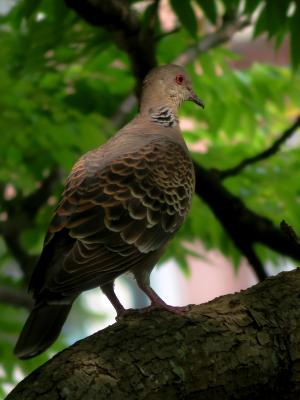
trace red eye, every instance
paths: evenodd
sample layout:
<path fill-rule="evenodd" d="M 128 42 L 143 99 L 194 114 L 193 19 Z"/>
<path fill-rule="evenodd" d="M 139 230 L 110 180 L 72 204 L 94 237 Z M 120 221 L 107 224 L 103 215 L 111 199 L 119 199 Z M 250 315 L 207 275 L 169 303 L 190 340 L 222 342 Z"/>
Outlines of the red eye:
<path fill-rule="evenodd" d="M 184 76 L 181 74 L 177 74 L 175 79 L 177 84 L 181 85 L 182 84 L 184 80 Z"/>

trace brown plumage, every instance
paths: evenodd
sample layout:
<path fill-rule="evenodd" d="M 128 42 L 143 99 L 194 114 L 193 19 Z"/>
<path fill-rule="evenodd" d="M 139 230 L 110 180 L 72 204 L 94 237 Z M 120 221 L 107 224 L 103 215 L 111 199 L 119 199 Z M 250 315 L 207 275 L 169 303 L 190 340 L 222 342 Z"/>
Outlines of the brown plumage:
<path fill-rule="evenodd" d="M 42 253 L 31 278 L 30 287 L 35 299 L 35 305 L 23 329 L 15 349 L 16 355 L 21 358 L 30 358 L 44 351 L 57 338 L 74 300 L 82 291 L 100 286 L 120 316 L 125 310 L 112 290 L 115 278 L 127 271 L 131 271 L 141 289 L 148 295 L 152 302 L 170 309 L 149 286 L 149 278 L 151 271 L 163 252 L 169 240 L 181 226 L 189 210 L 194 189 L 194 175 L 193 166 L 186 146 L 181 136 L 176 113 L 183 100 L 190 100 L 203 107 L 202 101 L 192 92 L 191 83 L 181 66 L 167 65 L 152 70 L 145 79 L 141 101 L 140 113 L 104 145 L 85 154 L 74 166 L 66 182 L 65 189 L 49 228 Z"/>

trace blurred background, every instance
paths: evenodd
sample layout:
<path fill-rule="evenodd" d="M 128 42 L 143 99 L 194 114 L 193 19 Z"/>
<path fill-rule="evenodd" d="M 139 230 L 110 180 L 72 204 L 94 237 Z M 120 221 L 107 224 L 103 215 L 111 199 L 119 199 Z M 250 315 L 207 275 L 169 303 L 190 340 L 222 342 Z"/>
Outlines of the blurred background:
<path fill-rule="evenodd" d="M 11 352 L 32 304 L 26 288 L 41 248 L 48 224 L 63 187 L 64 180 L 74 163 L 81 154 L 102 144 L 137 112 L 137 100 L 143 77 L 154 65 L 172 63 L 184 65 L 192 78 L 196 93 L 206 102 L 204 112 L 191 104 L 184 104 L 180 112 L 180 124 L 197 168 L 197 185 L 191 212 L 184 226 L 170 245 L 162 261 L 152 273 L 152 286 L 166 302 L 175 305 L 206 302 L 217 296 L 247 288 L 267 276 L 296 267 L 300 258 L 297 234 L 300 230 L 300 72 L 300 2 L 288 0 L 163 0 L 134 1 L 86 0 L 0 0 L 0 374 L 0 398 L 10 391 L 18 381 L 58 351 L 72 343 L 114 322 L 115 311 L 99 289 L 84 293 L 76 302 L 59 339 L 47 352 L 32 360 L 20 362 Z M 116 292 L 125 307 L 139 308 L 149 304 L 129 276 L 117 279 Z M 288 223 L 280 226 L 282 219 Z"/>

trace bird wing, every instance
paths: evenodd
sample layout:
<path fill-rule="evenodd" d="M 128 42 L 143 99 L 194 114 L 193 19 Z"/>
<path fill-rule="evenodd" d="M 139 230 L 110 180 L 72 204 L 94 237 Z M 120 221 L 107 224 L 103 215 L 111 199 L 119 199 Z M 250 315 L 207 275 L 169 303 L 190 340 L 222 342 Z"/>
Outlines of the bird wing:
<path fill-rule="evenodd" d="M 126 153 L 113 160 L 107 165 L 99 169 L 99 161 L 103 156 L 99 149 L 89 153 L 75 165 L 66 183 L 62 198 L 49 228 L 45 243 L 44 251 L 55 242 L 59 234 L 70 247 L 69 251 L 55 258 L 64 258 L 59 266 L 51 269 L 47 275 L 46 287 L 53 291 L 68 293 L 79 291 L 110 282 L 122 273 L 145 261 L 149 254 L 160 250 L 181 225 L 189 208 L 194 187 L 194 181 L 192 164 L 186 152 L 180 145 L 169 140 L 154 140 L 136 151 Z"/>

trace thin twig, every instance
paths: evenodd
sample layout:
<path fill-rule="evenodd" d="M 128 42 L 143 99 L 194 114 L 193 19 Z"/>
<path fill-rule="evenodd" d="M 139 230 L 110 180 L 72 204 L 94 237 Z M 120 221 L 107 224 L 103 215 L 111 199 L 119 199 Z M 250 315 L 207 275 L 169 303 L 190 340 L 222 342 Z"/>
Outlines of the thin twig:
<path fill-rule="evenodd" d="M 300 240 L 298 236 L 292 226 L 291 226 L 284 220 L 282 220 L 280 224 L 280 228 L 288 237 L 293 243 L 299 246 L 300 246 Z"/>
<path fill-rule="evenodd" d="M 230 177 L 235 176 L 244 170 L 248 166 L 258 162 L 266 159 L 275 154 L 279 151 L 280 147 L 289 139 L 300 126 L 300 116 L 298 116 L 294 123 L 279 136 L 270 147 L 255 156 L 249 157 L 243 160 L 238 164 L 234 167 L 221 171 L 216 171 L 221 179 L 224 179 Z"/>
<path fill-rule="evenodd" d="M 200 55 L 214 48 L 219 46 L 224 43 L 228 42 L 233 36 L 236 32 L 240 31 L 246 27 L 251 23 L 247 20 L 236 17 L 236 19 L 230 20 L 226 20 L 220 28 L 216 31 L 203 36 L 201 40 L 195 45 L 187 49 L 173 60 L 173 64 L 178 64 L 184 66 L 196 59 Z"/>
<path fill-rule="evenodd" d="M 255 273 L 258 280 L 258 281 L 262 281 L 268 277 L 263 264 L 254 250 L 253 246 L 249 245 L 246 243 L 239 243 L 236 239 L 235 243 L 241 252 L 247 259 L 249 263 L 252 267 Z"/>
<path fill-rule="evenodd" d="M 158 42 L 163 39 L 174 34 L 179 32 L 181 30 L 181 26 L 176 26 L 175 28 L 169 31 L 165 32 L 163 32 L 159 34 L 156 36 L 155 37 L 155 41 Z"/>

